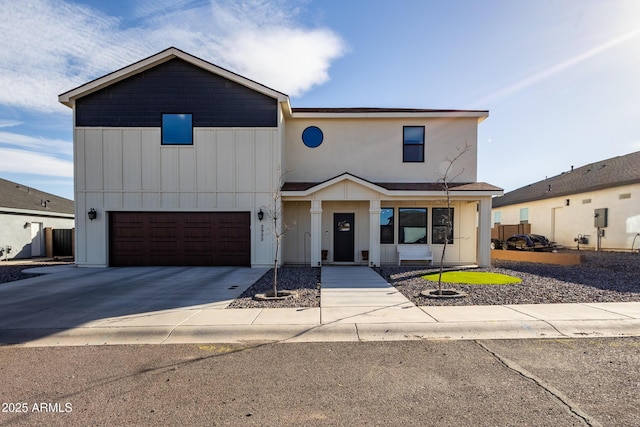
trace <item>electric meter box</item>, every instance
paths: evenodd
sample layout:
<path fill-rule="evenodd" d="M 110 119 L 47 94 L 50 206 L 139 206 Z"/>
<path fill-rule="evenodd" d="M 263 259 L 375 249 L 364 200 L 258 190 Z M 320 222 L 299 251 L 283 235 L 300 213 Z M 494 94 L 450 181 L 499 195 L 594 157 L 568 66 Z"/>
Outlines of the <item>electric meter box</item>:
<path fill-rule="evenodd" d="M 608 226 L 608 208 L 603 208 L 599 209 L 595 209 L 594 218 L 594 227 L 599 228 L 604 228 Z"/>

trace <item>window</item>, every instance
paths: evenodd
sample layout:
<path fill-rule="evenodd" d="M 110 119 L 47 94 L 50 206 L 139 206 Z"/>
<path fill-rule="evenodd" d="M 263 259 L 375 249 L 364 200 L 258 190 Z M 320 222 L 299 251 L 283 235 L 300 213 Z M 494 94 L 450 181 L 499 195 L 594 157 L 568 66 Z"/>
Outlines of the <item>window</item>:
<path fill-rule="evenodd" d="M 582 204 L 589 204 L 591 203 L 591 199 L 590 198 L 588 199 L 584 199 L 582 200 Z"/>
<path fill-rule="evenodd" d="M 520 224 L 527 224 L 528 222 L 528 208 L 521 208 L 520 211 Z"/>
<path fill-rule="evenodd" d="M 394 208 L 382 208 L 380 215 L 380 244 L 394 244 Z"/>
<path fill-rule="evenodd" d="M 501 212 L 494 212 L 494 224 L 499 225 L 501 222 Z"/>
<path fill-rule="evenodd" d="M 399 236 L 398 243 L 403 244 L 418 243 L 423 244 L 427 243 L 427 208 L 399 208 Z"/>
<path fill-rule="evenodd" d="M 630 199 L 631 197 L 631 193 L 622 193 L 624 194 L 619 194 L 619 198 L 620 200 L 625 199 Z"/>
<path fill-rule="evenodd" d="M 192 118 L 192 114 L 162 114 L 162 145 L 189 145 L 193 144 Z"/>
<path fill-rule="evenodd" d="M 425 130 L 425 126 L 403 126 L 403 162 L 424 162 L 424 152 Z"/>
<path fill-rule="evenodd" d="M 445 244 L 445 237 L 448 243 L 453 243 L 454 219 L 454 208 L 432 208 L 432 244 Z"/>

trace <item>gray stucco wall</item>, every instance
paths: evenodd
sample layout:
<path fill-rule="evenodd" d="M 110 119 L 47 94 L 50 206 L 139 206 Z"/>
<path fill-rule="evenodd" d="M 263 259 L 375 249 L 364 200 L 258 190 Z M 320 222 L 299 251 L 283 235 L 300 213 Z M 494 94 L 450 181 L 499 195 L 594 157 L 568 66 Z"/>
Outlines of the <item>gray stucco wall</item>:
<path fill-rule="evenodd" d="M 37 241 L 35 249 L 40 246 L 38 253 L 34 256 L 45 256 L 45 247 L 44 230 L 47 226 L 56 229 L 69 229 L 74 228 L 74 219 L 64 218 L 56 218 L 46 217 L 24 214 L 8 214 L 0 213 L 0 251 L 2 252 L 0 260 L 23 259 L 32 257 L 32 232 Z M 8 254 L 6 250 L 6 246 L 11 246 L 11 250 Z"/>

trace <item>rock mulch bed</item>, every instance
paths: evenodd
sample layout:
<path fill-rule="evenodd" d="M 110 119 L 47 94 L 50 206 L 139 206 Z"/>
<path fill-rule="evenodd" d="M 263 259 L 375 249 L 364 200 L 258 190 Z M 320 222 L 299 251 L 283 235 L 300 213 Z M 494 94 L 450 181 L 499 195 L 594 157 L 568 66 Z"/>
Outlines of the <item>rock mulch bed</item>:
<path fill-rule="evenodd" d="M 42 263 L 26 262 L 22 263 L 10 262 L 8 263 L 0 262 L 0 283 L 13 282 L 11 281 L 21 280 L 41 275 L 42 274 L 24 273 L 23 271 L 33 268 L 62 264 L 66 263 Z"/>
<path fill-rule="evenodd" d="M 499 305 L 504 304 L 538 304 L 640 301 L 640 255 L 620 252 L 590 252 L 585 251 L 580 253 L 584 256 L 583 264 L 574 266 L 563 266 L 494 260 L 492 268 L 474 270 L 496 272 L 521 278 L 523 283 L 510 285 L 468 285 L 443 283 L 443 288 L 459 290 L 468 294 L 465 298 L 452 300 L 434 300 L 421 296 L 420 292 L 427 289 L 437 288 L 437 282 L 428 282 L 420 277 L 424 275 L 437 272 L 438 268 L 420 269 L 405 267 L 383 266 L 379 273 L 414 303 L 421 306 Z"/>
<path fill-rule="evenodd" d="M 449 300 L 433 300 L 420 295 L 421 291 L 437 287 L 437 283 L 424 280 L 421 276 L 439 271 L 435 268 L 383 266 L 377 271 L 415 304 L 425 306 L 527 304 L 608 302 L 640 301 L 640 254 L 583 251 L 584 262 L 577 266 L 563 266 L 494 260 L 492 268 L 475 270 L 496 272 L 521 278 L 523 283 L 510 285 L 478 285 L 444 284 L 446 288 L 462 291 L 468 294 L 465 298 Z M 272 269 L 228 307 L 230 308 L 309 307 L 319 307 L 320 303 L 318 284 L 321 280 L 319 268 L 299 267 L 282 267 L 279 271 L 279 290 L 298 290 L 299 298 L 280 301 L 254 301 L 254 294 L 271 290 L 273 273 Z"/>
<path fill-rule="evenodd" d="M 275 301 L 259 301 L 254 299 L 254 295 L 262 293 L 273 291 L 273 268 L 264 274 L 261 278 L 244 292 L 227 307 L 231 309 L 240 308 L 277 308 L 320 307 L 320 290 L 319 286 L 320 278 L 320 268 L 302 267 L 281 267 L 278 271 L 278 291 L 288 290 L 297 292 L 297 297 Z"/>

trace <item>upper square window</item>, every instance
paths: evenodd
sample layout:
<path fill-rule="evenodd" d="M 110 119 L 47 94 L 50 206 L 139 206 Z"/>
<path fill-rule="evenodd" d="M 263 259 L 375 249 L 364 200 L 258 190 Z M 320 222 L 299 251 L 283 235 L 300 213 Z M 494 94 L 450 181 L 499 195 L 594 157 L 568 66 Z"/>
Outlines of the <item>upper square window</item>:
<path fill-rule="evenodd" d="M 424 152 L 425 130 L 425 126 L 403 126 L 403 162 L 424 162 Z"/>
<path fill-rule="evenodd" d="M 162 114 L 162 145 L 193 145 L 192 114 Z"/>

